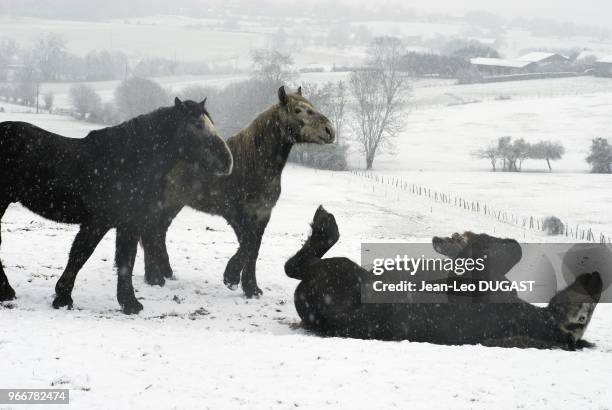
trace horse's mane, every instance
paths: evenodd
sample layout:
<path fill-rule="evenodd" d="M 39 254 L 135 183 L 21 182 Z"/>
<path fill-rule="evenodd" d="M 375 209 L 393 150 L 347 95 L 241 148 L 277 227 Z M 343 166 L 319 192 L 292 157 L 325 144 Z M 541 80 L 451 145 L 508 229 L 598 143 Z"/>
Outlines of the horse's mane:
<path fill-rule="evenodd" d="M 257 152 L 270 152 L 276 148 L 275 146 L 279 144 L 278 133 L 271 132 L 279 122 L 278 113 L 279 105 L 275 104 L 258 115 L 249 125 L 227 140 L 228 145 L 234 157 L 235 168 L 237 166 L 245 170 L 254 169 L 258 166 L 258 161 Z"/>
<path fill-rule="evenodd" d="M 169 107 L 161 107 L 149 113 L 140 115 L 136 117 L 127 120 L 117 125 L 104 128 L 97 130 L 91 131 L 85 138 L 92 140 L 113 138 L 125 140 L 133 142 L 137 139 L 144 141 L 159 135 L 159 130 L 163 127 L 168 125 L 168 121 L 173 114 L 174 106 Z"/>

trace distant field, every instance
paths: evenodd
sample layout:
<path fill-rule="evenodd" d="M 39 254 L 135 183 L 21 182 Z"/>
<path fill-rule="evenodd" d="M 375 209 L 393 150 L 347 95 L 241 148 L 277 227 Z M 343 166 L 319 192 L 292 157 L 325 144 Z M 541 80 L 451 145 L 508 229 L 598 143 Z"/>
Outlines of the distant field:
<path fill-rule="evenodd" d="M 377 173 L 399 176 L 410 183 L 419 184 L 464 197 L 469 200 L 479 200 L 498 208 L 521 215 L 532 215 L 540 217 L 555 215 L 574 226 L 589 227 L 612 237 L 612 215 L 608 209 L 612 200 L 612 175 L 592 175 L 585 160 L 592 138 L 600 136 L 612 139 L 610 116 L 612 109 L 612 92 L 544 98 L 524 97 L 506 101 L 490 101 L 459 106 L 441 106 L 415 110 L 408 115 L 406 131 L 396 141 L 397 155 L 382 155 L 374 164 Z M 553 173 L 549 173 L 544 161 L 527 160 L 523 165 L 524 173 L 491 173 L 488 161 L 473 159 L 470 154 L 474 149 L 483 147 L 504 134 L 529 141 L 550 140 L 562 142 L 567 152 L 562 160 L 553 163 Z M 355 166 L 363 167 L 363 160 L 355 151 L 351 160 Z"/>
<path fill-rule="evenodd" d="M 227 18 L 232 24 L 226 25 L 226 18 L 198 18 L 179 16 L 160 15 L 98 22 L 63 21 L 32 18 L 0 17 L 0 37 L 12 37 L 27 45 L 44 33 L 58 33 L 67 41 L 70 51 L 82 55 L 97 49 L 121 50 L 134 60 L 146 57 L 164 57 L 180 60 L 202 60 L 245 67 L 249 64 L 251 49 L 274 46 L 273 36 L 281 29 L 286 33 L 293 57 L 300 66 L 312 64 L 326 67 L 352 65 L 363 58 L 366 44 L 354 46 L 330 47 L 325 44 L 330 26 L 320 22 L 267 18 L 247 20 L 235 15 Z M 347 30 L 352 26 L 366 26 L 375 35 L 409 36 L 412 40 L 410 45 L 427 48 L 428 40 L 436 38 L 475 37 L 466 24 L 454 22 L 445 23 L 410 21 L 365 21 L 343 22 L 332 21 L 328 24 L 345 26 Z M 563 49 L 580 48 L 601 56 L 612 54 L 612 41 L 583 37 L 567 38 L 535 36 L 527 31 L 512 29 L 506 32 L 498 48 L 503 57 L 514 58 L 527 48 Z M 301 27 L 307 27 L 311 39 L 304 41 L 300 33 Z"/>
<path fill-rule="evenodd" d="M 138 59 L 143 57 L 164 56 L 168 58 L 180 60 L 205 60 L 239 64 L 248 62 L 250 49 L 264 46 L 266 35 L 261 33 L 214 31 L 203 28 L 192 28 L 180 25 L 144 24 L 130 24 L 119 21 L 107 22 L 83 22 L 48 20 L 28 18 L 0 18 L 0 32 L 2 36 L 11 37 L 26 45 L 45 33 L 57 33 L 66 40 L 69 50 L 77 54 L 83 55 L 92 50 L 106 49 L 124 51 L 131 59 Z"/>
<path fill-rule="evenodd" d="M 184 61 L 204 61 L 246 68 L 250 63 L 250 50 L 271 46 L 270 36 L 283 25 L 262 25 L 256 21 L 232 30 L 222 28 L 217 21 L 206 19 L 192 19 L 174 16 L 162 16 L 135 19 L 95 22 L 83 22 L 7 17 L 0 16 L 0 37 L 14 38 L 26 46 L 46 33 L 57 33 L 65 39 L 69 50 L 79 55 L 84 55 L 90 51 L 103 49 L 124 51 L 131 60 L 138 60 L 144 57 L 162 57 Z M 338 49 L 317 45 L 296 48 L 292 53 L 295 61 L 301 66 L 312 64 L 321 64 L 326 66 L 354 64 L 356 60 L 363 57 L 363 48 L 355 47 Z"/>

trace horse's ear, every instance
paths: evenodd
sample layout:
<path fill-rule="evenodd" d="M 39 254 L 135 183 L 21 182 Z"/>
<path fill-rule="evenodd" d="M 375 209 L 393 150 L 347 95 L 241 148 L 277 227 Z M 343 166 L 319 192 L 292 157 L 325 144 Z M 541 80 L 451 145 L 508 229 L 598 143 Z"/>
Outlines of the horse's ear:
<path fill-rule="evenodd" d="M 297 92 L 298 95 L 302 96 L 302 88 L 303 87 L 299 86 Z"/>
<path fill-rule="evenodd" d="M 287 105 L 288 103 L 288 97 L 286 93 L 285 88 L 284 86 L 281 86 L 278 91 L 278 95 L 280 103 L 283 105 Z"/>
<path fill-rule="evenodd" d="M 200 103 L 200 106 L 204 109 L 206 104 L 207 98 L 206 96 Z"/>
<path fill-rule="evenodd" d="M 183 106 L 183 102 L 179 99 L 178 95 L 176 98 L 175 96 L 174 104 L 175 102 L 175 107 L 180 108 L 184 107 Z"/>

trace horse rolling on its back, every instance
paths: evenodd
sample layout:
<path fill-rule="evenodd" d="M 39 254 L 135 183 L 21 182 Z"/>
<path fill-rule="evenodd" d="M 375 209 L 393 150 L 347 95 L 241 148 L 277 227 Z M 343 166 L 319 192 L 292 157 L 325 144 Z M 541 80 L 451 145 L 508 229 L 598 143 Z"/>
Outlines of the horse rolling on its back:
<path fill-rule="evenodd" d="M 297 143 L 330 144 L 334 139 L 334 132 L 330 121 L 316 110 L 310 101 L 302 96 L 301 88 L 295 93 L 288 94 L 282 86 L 278 91 L 279 102 L 262 113 L 247 127 L 227 141 L 234 158 L 234 171 L 230 176 L 220 177 L 203 173 L 195 173 L 189 167 L 179 166 L 171 173 L 166 186 L 166 203 L 176 203 L 155 223 L 150 225 L 142 237 L 142 242 L 145 255 L 145 277 L 148 283 L 163 285 L 164 277 L 171 277 L 172 273 L 165 245 L 166 232 L 172 220 L 184 205 L 209 213 L 223 216 L 233 228 L 239 243 L 239 249 L 229 260 L 224 273 L 224 283 L 232 289 L 242 281 L 242 287 L 247 297 L 259 296 L 262 292 L 256 282 L 256 263 L 263 234 L 281 192 L 281 175 L 292 147 Z"/>
<path fill-rule="evenodd" d="M 555 295 L 546 307 L 539 307 L 523 301 L 516 295 L 502 303 L 482 303 L 488 295 L 477 295 L 474 303 L 363 303 L 361 299 L 362 288 L 372 274 L 346 257 L 323 258 L 340 237 L 334 216 L 320 207 L 313 218 L 312 233 L 302 248 L 285 265 L 286 275 L 300 281 L 294 296 L 295 306 L 304 326 L 313 332 L 324 335 L 367 339 L 404 340 L 442 344 L 477 344 L 504 347 L 562 348 L 571 350 L 592 345 L 582 338 L 602 293 L 602 279 L 598 272 L 580 274 L 572 284 Z M 490 252 L 507 252 L 507 258 L 500 254 L 493 256 L 504 265 L 504 259 L 511 263 L 492 273 L 491 280 L 501 280 L 501 272 L 510 270 L 520 258 L 520 245 L 514 240 L 496 238 L 482 234 L 465 233 L 447 238 L 434 238 L 434 248 L 443 255 L 453 257 L 457 245 L 467 250 L 474 258 L 491 256 Z M 482 246 L 489 241 L 495 246 Z"/>
<path fill-rule="evenodd" d="M 71 294 L 77 274 L 108 230 L 117 227 L 116 248 L 116 263 L 119 272 L 117 298 L 125 313 L 136 313 L 143 308 L 134 295 L 131 277 L 140 232 L 147 219 L 163 208 L 162 182 L 170 170 L 180 161 L 223 175 L 231 172 L 232 158 L 228 147 L 217 133 L 202 102 L 180 101 L 177 97 L 175 104 L 135 118 L 116 126 L 90 132 L 84 139 L 65 138 L 24 122 L 0 122 L 0 219 L 10 203 L 17 202 L 43 217 L 59 222 L 81 225 L 72 246 L 67 265 L 56 287 L 55 308 L 72 305 Z M 0 264 L 0 301 L 16 297 Z"/>

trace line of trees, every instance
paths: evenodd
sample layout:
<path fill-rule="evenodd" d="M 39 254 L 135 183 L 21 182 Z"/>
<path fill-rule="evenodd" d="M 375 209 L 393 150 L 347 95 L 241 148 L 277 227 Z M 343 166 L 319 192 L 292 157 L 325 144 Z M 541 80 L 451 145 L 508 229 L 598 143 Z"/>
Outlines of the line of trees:
<path fill-rule="evenodd" d="M 531 159 L 545 160 L 550 173 L 552 169 L 551 161 L 555 161 L 561 159 L 565 153 L 565 149 L 561 143 L 550 141 L 542 141 L 532 144 L 521 138 L 513 140 L 511 136 L 505 136 L 497 139 L 497 141 L 485 148 L 477 150 L 472 153 L 473 158 L 488 159 L 490 162 L 492 171 L 521 172 L 524 160 Z"/>
<path fill-rule="evenodd" d="M 550 171 L 552 171 L 551 161 L 560 160 L 566 152 L 561 142 L 541 141 L 531 145 L 522 138 L 514 140 L 509 136 L 498 138 L 496 142 L 485 148 L 473 151 L 471 156 L 481 159 L 486 159 L 490 161 L 492 172 L 498 170 L 512 172 L 521 172 L 523 162 L 527 159 L 534 159 L 545 160 Z M 588 155 L 585 160 L 591 167 L 591 173 L 612 173 L 612 145 L 606 138 L 598 137 L 592 140 Z"/>
<path fill-rule="evenodd" d="M 40 83 L 61 81 L 74 82 L 119 80 L 131 77 L 154 77 L 184 74 L 207 74 L 219 71 L 229 72 L 233 69 L 229 66 L 211 65 L 204 61 L 183 62 L 165 58 L 144 58 L 131 64 L 126 54 L 120 51 L 94 50 L 83 56 L 76 55 L 68 51 L 67 42 L 59 34 L 49 33 L 36 39 L 30 47 L 24 47 L 11 38 L 0 38 L 0 83 L 9 80 L 11 84 L 0 86 L 0 97 L 11 102 L 32 106 L 40 102 Z"/>
<path fill-rule="evenodd" d="M 340 81 L 335 83 L 317 84 L 301 83 L 305 94 L 332 122 L 336 130 L 336 144 L 321 146 L 311 144 L 299 145 L 293 149 L 289 160 L 311 166 L 330 169 L 346 169 L 347 140 L 354 141 L 362 152 L 368 169 L 372 168 L 376 155 L 384 150 L 393 152 L 393 141 L 404 127 L 407 103 L 410 87 L 407 75 L 400 70 L 401 57 L 403 53 L 401 40 L 391 37 L 383 37 L 374 39 L 368 50 L 367 67 L 352 73 L 347 83 Z M 276 91 L 281 84 L 294 84 L 296 75 L 291 56 L 275 50 L 256 50 L 252 56 L 251 78 L 245 81 L 233 83 L 222 89 L 198 86 L 191 86 L 182 91 L 183 97 L 193 99 L 209 97 L 211 113 L 223 135 L 233 135 L 266 107 L 277 102 Z"/>
<path fill-rule="evenodd" d="M 407 75 L 400 70 L 401 58 L 403 54 L 401 40 L 391 37 L 382 37 L 374 40 L 369 48 L 366 68 L 353 72 L 348 81 L 322 84 L 303 83 L 304 94 L 331 120 L 336 130 L 336 144 L 320 146 L 309 144 L 295 146 L 289 160 L 316 167 L 341 170 L 347 167 L 347 140 L 353 140 L 363 153 L 367 169 L 371 169 L 375 158 L 382 150 L 393 151 L 393 141 L 404 128 L 407 102 L 410 86 Z M 187 87 L 179 92 L 182 98 L 198 100 L 208 97 L 211 114 L 215 120 L 222 135 L 230 136 L 235 134 L 260 112 L 272 104 L 277 103 L 277 88 L 283 84 L 295 84 L 295 73 L 291 56 L 275 50 L 258 50 L 252 53 L 252 74 L 248 80 L 232 83 L 222 89 L 197 85 Z M 91 86 L 81 84 L 73 86 L 69 93 L 76 117 L 84 120 L 107 124 L 113 124 L 170 103 L 170 92 L 148 78 L 131 77 L 122 82 L 115 91 L 114 102 L 104 104 L 99 96 Z"/>
<path fill-rule="evenodd" d="M 92 86 L 84 84 L 76 84 L 69 89 L 69 98 L 74 110 L 75 117 L 82 120 L 98 123 L 113 125 L 125 120 L 151 111 L 161 106 L 168 105 L 172 100 L 171 93 L 153 80 L 137 77 L 130 77 L 119 84 L 114 93 L 114 101 L 105 103 Z"/>

